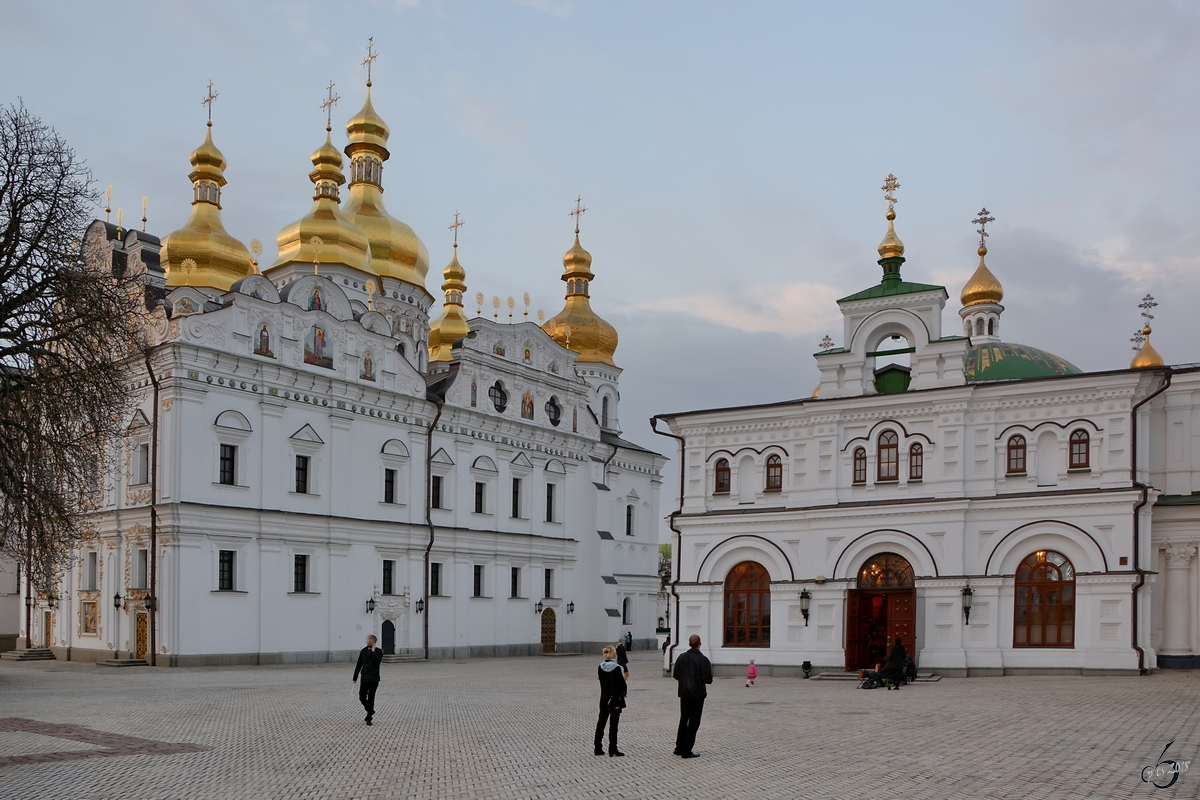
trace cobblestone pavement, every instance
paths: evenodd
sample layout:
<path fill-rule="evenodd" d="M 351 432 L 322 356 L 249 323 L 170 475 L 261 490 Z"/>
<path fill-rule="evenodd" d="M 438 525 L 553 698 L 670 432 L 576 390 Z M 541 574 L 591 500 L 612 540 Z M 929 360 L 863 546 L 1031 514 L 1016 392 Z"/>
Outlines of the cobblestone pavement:
<path fill-rule="evenodd" d="M 533 658 L 384 665 L 375 726 L 365 727 L 348 665 L 155 669 L 54 662 L 0 664 L 0 796 L 7 798 L 539 798 L 925 798 L 1200 798 L 1200 674 L 1168 672 L 1140 678 L 1025 677 L 950 679 L 907 687 L 898 692 L 855 690 L 853 683 L 764 677 L 750 690 L 737 678 L 718 679 L 710 690 L 696 749 L 701 757 L 686 761 L 671 755 L 677 714 L 674 682 L 663 677 L 651 654 L 634 653 L 629 707 L 621 722 L 622 759 L 593 757 L 591 742 L 597 698 L 596 657 Z M 1139 777 L 1174 739 L 1166 758 L 1192 762 L 1173 787 L 1159 791 Z"/>

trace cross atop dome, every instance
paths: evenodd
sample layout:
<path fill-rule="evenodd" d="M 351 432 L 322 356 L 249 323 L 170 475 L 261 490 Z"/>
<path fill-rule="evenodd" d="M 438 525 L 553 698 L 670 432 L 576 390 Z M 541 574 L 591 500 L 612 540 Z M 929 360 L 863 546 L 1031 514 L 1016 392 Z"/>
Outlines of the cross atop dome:
<path fill-rule="evenodd" d="M 367 56 L 361 63 L 362 66 L 366 66 L 368 74 L 366 85 L 368 87 L 372 86 L 371 74 L 373 61 L 378 57 L 378 53 L 373 51 L 373 37 L 369 38 L 368 52 Z"/>

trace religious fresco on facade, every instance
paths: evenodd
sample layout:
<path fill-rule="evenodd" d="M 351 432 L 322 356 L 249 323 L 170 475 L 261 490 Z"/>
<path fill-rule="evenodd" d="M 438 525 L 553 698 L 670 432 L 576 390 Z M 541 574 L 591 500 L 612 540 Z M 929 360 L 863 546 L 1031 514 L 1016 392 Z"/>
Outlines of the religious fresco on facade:
<path fill-rule="evenodd" d="M 271 350 L 269 328 L 264 322 L 261 326 L 256 338 L 256 345 L 254 350 L 254 354 L 273 358 L 274 354 Z"/>
<path fill-rule="evenodd" d="M 534 417 L 534 410 L 533 397 L 531 393 L 527 391 L 522 395 L 521 410 L 521 414 L 522 418 L 532 420 Z"/>
<path fill-rule="evenodd" d="M 314 287 L 309 297 L 308 304 L 308 310 L 313 311 L 321 311 L 326 310 L 324 306 L 324 301 L 320 287 Z"/>
<path fill-rule="evenodd" d="M 311 365 L 333 369 L 333 351 L 332 342 L 328 341 L 326 330 L 319 326 L 313 326 L 306 336 L 304 344 L 304 362 Z"/>
<path fill-rule="evenodd" d="M 572 432 L 578 432 L 578 416 L 577 407 L 573 406 L 572 411 Z"/>
<path fill-rule="evenodd" d="M 81 613 L 82 623 L 81 630 L 83 634 L 96 634 L 98 630 L 98 618 L 97 603 L 92 601 L 86 601 L 81 603 Z"/>
<path fill-rule="evenodd" d="M 477 407 L 478 390 L 477 379 L 473 377 L 471 381 L 470 396 L 470 403 L 471 407 Z"/>
<path fill-rule="evenodd" d="M 532 364 L 532 353 L 531 348 L 528 346 L 524 348 L 523 357 L 523 361 L 527 364 Z"/>
<path fill-rule="evenodd" d="M 558 365 L 556 361 L 551 361 L 548 367 L 549 371 L 553 374 L 559 374 L 559 369 Z"/>
<path fill-rule="evenodd" d="M 493 347 L 493 353 L 498 356 L 505 356 L 505 350 L 503 342 L 497 341 Z"/>
<path fill-rule="evenodd" d="M 176 316 L 187 315 L 198 313 L 199 309 L 190 298 L 184 297 L 175 302 L 173 309 Z"/>
<path fill-rule="evenodd" d="M 364 352 L 363 361 L 363 369 L 360 375 L 361 379 L 372 381 L 375 381 L 375 371 L 373 357 L 370 351 Z"/>

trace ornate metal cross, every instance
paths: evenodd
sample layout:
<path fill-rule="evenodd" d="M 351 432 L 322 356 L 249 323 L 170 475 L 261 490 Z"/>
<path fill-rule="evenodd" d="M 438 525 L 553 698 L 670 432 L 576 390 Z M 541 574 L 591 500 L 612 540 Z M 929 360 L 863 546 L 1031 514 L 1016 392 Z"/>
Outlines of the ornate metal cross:
<path fill-rule="evenodd" d="M 1147 294 L 1142 300 L 1138 307 L 1142 309 L 1141 316 L 1145 319 L 1147 323 L 1155 317 L 1149 312 L 1158 305 L 1151 294 Z"/>
<path fill-rule="evenodd" d="M 211 115 L 213 102 L 219 95 L 213 92 L 213 83 L 210 79 L 208 86 L 207 96 L 202 100 L 202 104 L 207 106 L 208 118 L 208 123 L 211 127 Z"/>
<path fill-rule="evenodd" d="M 988 235 L 986 231 L 986 224 L 995 221 L 994 217 L 989 215 L 988 209 L 984 208 L 979 213 L 978 217 L 972 221 L 975 224 L 979 225 L 977 232 L 980 236 L 980 246 L 985 246 L 985 240 Z"/>
<path fill-rule="evenodd" d="M 320 106 L 322 109 L 327 111 L 327 130 L 331 130 L 331 120 L 332 108 L 338 101 L 341 98 L 333 93 L 334 84 L 331 80 L 327 88 L 328 93 L 327 98 Z"/>
<path fill-rule="evenodd" d="M 362 63 L 362 65 L 367 67 L 368 73 L 367 86 L 371 87 L 371 80 L 372 62 L 378 57 L 378 53 L 373 51 L 373 37 L 369 37 L 368 54 Z"/>
<path fill-rule="evenodd" d="M 819 347 L 824 351 L 828 350 L 834 347 L 834 343 L 830 337 L 826 334 L 819 344 Z"/>
<path fill-rule="evenodd" d="M 579 234 L 579 219 L 581 215 L 587 211 L 587 209 L 581 205 L 581 196 L 577 196 L 577 202 L 575 210 L 574 210 L 568 214 L 575 217 L 575 233 Z"/>
<path fill-rule="evenodd" d="M 896 199 L 893 195 L 896 189 L 901 187 L 894 175 L 889 173 L 881 189 L 885 192 L 885 198 L 889 204 L 889 211 L 893 210 Z"/>
<path fill-rule="evenodd" d="M 447 228 L 453 231 L 454 239 L 454 247 L 457 248 L 457 229 L 461 227 L 465 224 L 465 221 L 460 221 L 459 216 L 459 212 L 456 211 L 454 216 L 456 222 Z"/>

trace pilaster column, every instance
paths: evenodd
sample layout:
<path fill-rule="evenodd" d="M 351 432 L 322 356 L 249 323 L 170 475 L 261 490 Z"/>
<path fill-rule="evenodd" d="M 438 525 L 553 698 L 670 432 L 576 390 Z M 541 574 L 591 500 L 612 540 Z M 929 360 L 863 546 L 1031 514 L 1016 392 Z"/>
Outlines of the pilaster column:
<path fill-rule="evenodd" d="M 1189 584 L 1190 564 L 1198 549 L 1195 544 L 1171 544 L 1164 549 L 1165 568 L 1164 583 L 1164 623 L 1161 653 L 1171 655 L 1182 655 L 1191 653 L 1190 638 L 1191 617 Z"/>

